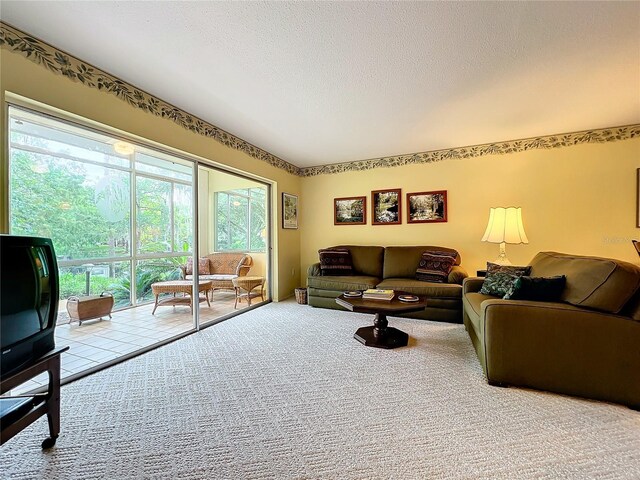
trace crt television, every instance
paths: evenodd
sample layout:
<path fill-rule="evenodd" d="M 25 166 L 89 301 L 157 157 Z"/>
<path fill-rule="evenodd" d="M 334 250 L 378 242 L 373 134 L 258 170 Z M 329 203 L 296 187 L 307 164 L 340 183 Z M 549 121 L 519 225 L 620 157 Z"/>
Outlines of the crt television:
<path fill-rule="evenodd" d="M 38 358 L 54 348 L 54 332 L 57 316 L 59 291 L 57 262 L 52 241 L 47 238 L 7 235 L 0 235 L 0 375 L 2 379 L 19 371 L 32 360 Z"/>

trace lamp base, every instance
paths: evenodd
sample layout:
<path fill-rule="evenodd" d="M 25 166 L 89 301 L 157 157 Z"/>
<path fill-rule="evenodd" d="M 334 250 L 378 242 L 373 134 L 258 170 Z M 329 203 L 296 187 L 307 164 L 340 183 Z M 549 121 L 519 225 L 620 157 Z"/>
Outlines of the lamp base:
<path fill-rule="evenodd" d="M 509 260 L 506 255 L 506 246 L 505 242 L 501 242 L 503 243 L 500 243 L 500 250 L 498 258 L 492 262 L 499 265 L 508 266 L 512 265 L 512 264 Z"/>

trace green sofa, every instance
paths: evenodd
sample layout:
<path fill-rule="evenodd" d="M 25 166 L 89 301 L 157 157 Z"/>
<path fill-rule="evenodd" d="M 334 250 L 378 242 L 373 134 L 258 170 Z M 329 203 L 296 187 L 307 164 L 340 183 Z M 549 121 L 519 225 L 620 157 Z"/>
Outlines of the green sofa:
<path fill-rule="evenodd" d="M 403 315 L 407 317 L 458 323 L 462 323 L 462 282 L 468 273 L 460 266 L 460 256 L 458 255 L 454 266 L 449 275 L 448 283 L 434 283 L 415 280 L 416 269 L 424 251 L 430 250 L 455 251 L 446 247 L 423 246 L 393 246 L 387 247 L 377 246 L 341 245 L 333 248 L 347 248 L 351 252 L 354 274 L 347 276 L 322 276 L 319 263 L 309 266 L 307 282 L 309 306 L 344 310 L 344 308 L 336 304 L 335 299 L 344 291 L 374 288 L 389 289 L 427 296 L 427 307 L 424 311 Z"/>
<path fill-rule="evenodd" d="M 530 262 L 531 270 L 530 276 L 541 277 L 566 275 L 566 285 L 559 302 L 546 302 L 519 300 L 506 300 L 478 293 L 484 280 L 480 278 L 466 278 L 463 284 L 464 323 L 470 336 L 489 384 L 500 386 L 520 386 L 624 404 L 640 410 L 640 267 L 626 262 L 611 259 L 564 254 L 553 252 L 541 252 Z"/>

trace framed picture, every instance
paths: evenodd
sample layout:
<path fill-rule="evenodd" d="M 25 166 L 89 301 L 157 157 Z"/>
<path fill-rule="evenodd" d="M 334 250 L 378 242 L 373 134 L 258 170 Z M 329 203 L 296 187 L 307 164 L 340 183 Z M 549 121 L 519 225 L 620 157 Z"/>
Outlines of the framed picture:
<path fill-rule="evenodd" d="M 632 242 L 639 256 L 640 256 L 640 241 L 634 240 L 632 240 Z"/>
<path fill-rule="evenodd" d="M 636 202 L 637 204 L 636 225 L 639 229 L 640 227 L 640 168 L 638 168 L 637 171 L 637 191 Z"/>
<path fill-rule="evenodd" d="M 298 196 L 282 192 L 282 209 L 283 229 L 298 229 Z"/>
<path fill-rule="evenodd" d="M 407 223 L 424 223 L 447 222 L 447 190 L 440 191 L 407 193 Z"/>
<path fill-rule="evenodd" d="M 362 196 L 358 197 L 334 198 L 334 225 L 362 225 L 366 224 L 366 196 Z"/>
<path fill-rule="evenodd" d="M 372 225 L 388 225 L 401 224 L 401 189 L 390 189 L 386 190 L 371 191 L 372 203 Z"/>

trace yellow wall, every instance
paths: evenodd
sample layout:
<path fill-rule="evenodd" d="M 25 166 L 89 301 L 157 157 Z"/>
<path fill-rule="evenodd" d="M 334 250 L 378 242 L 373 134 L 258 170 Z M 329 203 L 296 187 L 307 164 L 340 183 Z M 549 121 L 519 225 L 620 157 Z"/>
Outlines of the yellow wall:
<path fill-rule="evenodd" d="M 188 131 L 171 122 L 134 108 L 112 95 L 87 87 L 55 74 L 15 53 L 2 49 L 0 56 L 0 91 L 4 99 L 6 90 L 60 109 L 244 172 L 248 172 L 273 183 L 272 202 L 276 207 L 271 230 L 274 255 L 274 298 L 278 300 L 292 295 L 294 288 L 304 283 L 307 267 L 316 261 L 318 248 L 341 243 L 392 245 L 432 244 L 457 248 L 461 253 L 464 265 L 471 274 L 497 256 L 498 245 L 480 242 L 491 206 L 521 206 L 530 244 L 507 246 L 508 257 L 515 263 L 527 263 L 538 251 L 548 250 L 614 257 L 638 263 L 638 258 L 630 243 L 630 239 L 640 237 L 640 231 L 635 227 L 636 189 L 635 171 L 640 162 L 640 139 L 525 152 L 338 174 L 299 178 L 210 139 Z M 370 190 L 401 187 L 405 206 L 405 193 L 444 189 L 448 191 L 449 222 L 440 224 L 407 224 L 403 213 L 403 224 L 396 226 L 371 226 Z M 368 199 L 368 224 L 363 226 L 333 226 L 333 198 L 366 195 Z M 283 191 L 300 196 L 300 230 L 281 229 L 281 200 Z M 6 186 L 6 148 L 3 144 L 2 187 Z M 1 225 L 6 227 L 6 205 L 0 205 Z M 6 131 L 6 109 L 2 111 L 2 132 Z"/>
<path fill-rule="evenodd" d="M 255 175 L 273 182 L 273 200 L 277 206 L 272 231 L 272 244 L 274 251 L 274 298 L 278 300 L 292 295 L 294 288 L 300 285 L 299 265 L 300 257 L 300 230 L 281 230 L 281 191 L 300 195 L 300 178 L 221 144 L 212 139 L 191 132 L 172 122 L 134 108 L 111 94 L 99 91 L 55 74 L 15 53 L 3 49 L 0 54 L 0 90 L 4 104 L 6 92 L 11 92 L 158 143 Z M 6 173 L 7 157 L 6 138 L 3 134 L 2 141 L 3 175 L 0 185 L 5 189 L 7 184 Z M 6 232 L 6 198 L 3 190 L 0 229 Z M 1 131 L 6 132 L 6 108 L 3 107 Z"/>
<path fill-rule="evenodd" d="M 527 264 L 537 252 L 548 250 L 570 253 L 612 257 L 638 264 L 639 259 L 631 243 L 632 238 L 640 238 L 640 229 L 636 228 L 636 170 L 640 165 L 640 139 L 598 144 L 585 144 L 569 147 L 423 164 L 303 178 L 301 210 L 301 266 L 304 270 L 318 259 L 317 249 L 345 243 L 372 245 L 431 245 L 455 248 L 461 253 L 463 265 L 471 275 L 497 257 L 499 245 L 480 241 L 486 227 L 490 206 L 522 206 L 524 226 L 530 243 L 526 245 L 507 245 L 507 255 L 514 264 Z M 448 190 L 448 222 L 432 224 L 406 224 L 406 192 Z M 403 196 L 403 225 L 371 226 L 371 190 L 401 188 Z M 367 195 L 367 226 L 333 226 L 333 198 Z"/>

